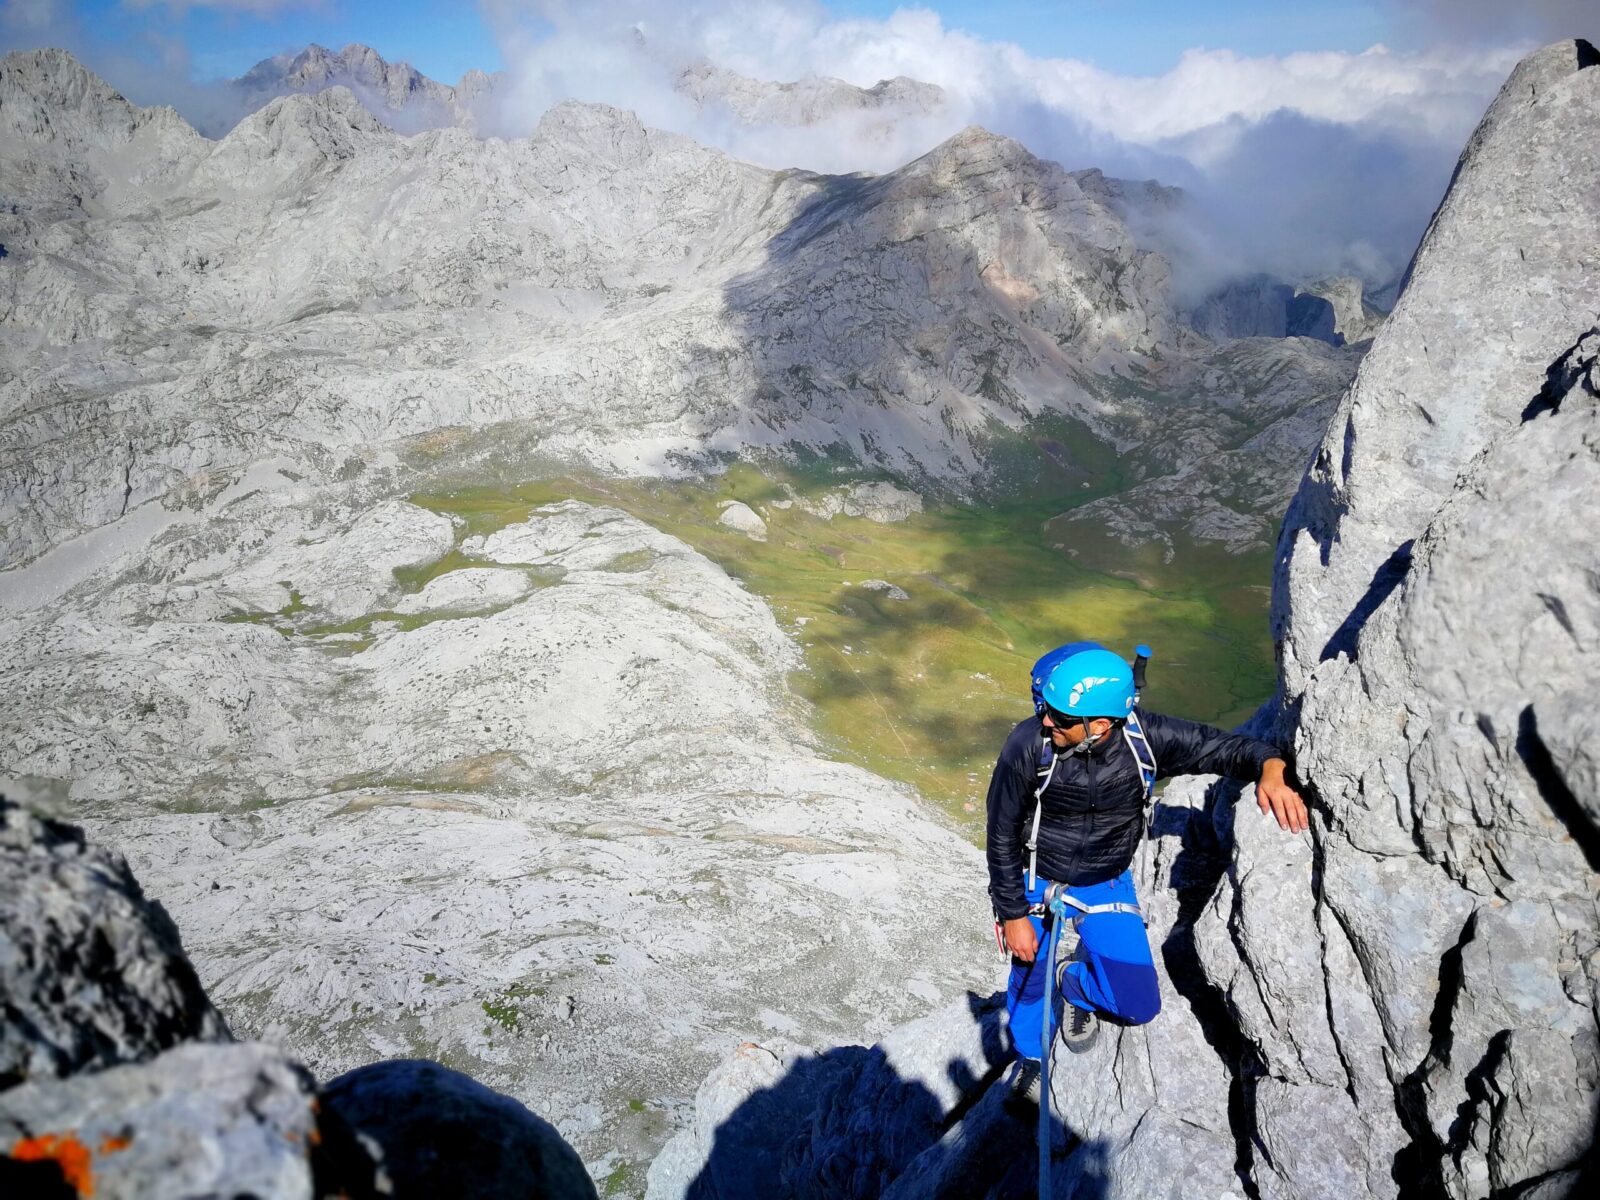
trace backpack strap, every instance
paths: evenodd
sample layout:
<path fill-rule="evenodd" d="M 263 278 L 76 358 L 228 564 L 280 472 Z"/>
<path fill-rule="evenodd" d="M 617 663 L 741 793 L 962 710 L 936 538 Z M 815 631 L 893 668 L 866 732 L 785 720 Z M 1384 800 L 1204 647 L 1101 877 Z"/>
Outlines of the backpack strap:
<path fill-rule="evenodd" d="M 1139 769 L 1144 787 L 1146 805 L 1151 801 L 1157 776 L 1157 765 L 1153 752 L 1135 709 L 1130 711 L 1123 725 L 1123 736 Z"/>
<path fill-rule="evenodd" d="M 1029 863 L 1026 878 L 1026 887 L 1035 887 L 1038 837 L 1042 814 L 1042 797 L 1052 779 L 1058 760 L 1049 736 L 1045 734 L 1040 744 L 1035 772 L 1040 781 L 1034 792 L 1035 808 L 1030 834 L 1026 844 L 1029 854 Z"/>
<path fill-rule="evenodd" d="M 1150 867 L 1150 846 L 1153 834 L 1153 792 L 1157 777 L 1157 764 L 1151 747 L 1135 709 L 1130 711 L 1123 727 L 1123 736 L 1138 767 L 1144 786 L 1144 803 L 1147 810 L 1145 834 L 1140 845 L 1136 875 L 1136 892 L 1141 897 L 1145 896 Z M 1148 927 L 1148 916 L 1141 912 L 1144 922 Z"/>

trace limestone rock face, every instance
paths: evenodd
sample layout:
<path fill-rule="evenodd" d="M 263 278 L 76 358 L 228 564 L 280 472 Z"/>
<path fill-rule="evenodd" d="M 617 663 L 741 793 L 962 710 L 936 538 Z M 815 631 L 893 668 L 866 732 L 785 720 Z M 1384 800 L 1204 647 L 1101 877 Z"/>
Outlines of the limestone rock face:
<path fill-rule="evenodd" d="M 1340 403 L 1306 480 L 1286 517 L 1275 621 L 1290 695 L 1299 695 L 1345 619 L 1380 581 L 1379 572 L 1398 547 L 1414 541 L 1455 485 L 1458 472 L 1498 435 L 1517 423 L 1528 402 L 1540 391 L 1546 370 L 1589 324 L 1600 283 L 1600 266 L 1572 248 L 1589 240 L 1600 218 L 1600 149 L 1582 131 L 1593 129 L 1600 75 L 1587 68 L 1594 50 L 1569 41 L 1532 55 L 1516 69 L 1468 143 L 1453 181 L 1415 256 L 1405 290 L 1353 386 Z"/>
<path fill-rule="evenodd" d="M 88 843 L 76 827 L 36 817 L 0 797 L 0 1007 L 0 1090 L 30 1080 L 45 1080 L 149 1059 L 187 1039 L 227 1040 L 228 1029 L 203 992 L 166 911 L 147 899 L 120 855 Z"/>
<path fill-rule="evenodd" d="M 983 932 L 978 852 L 906 790 L 824 757 L 809 741 L 807 713 L 783 685 L 799 654 L 764 604 L 687 545 L 615 509 L 567 501 L 510 512 L 492 533 L 397 499 L 376 464 L 346 482 L 298 459 L 198 493 L 155 524 L 95 556 L 71 544 L 13 576 L 0 619 L 0 670 L 12 690 L 0 716 L 8 772 L 52 781 L 95 837 L 116 843 L 181 926 L 198 970 L 240 1034 L 279 1042 L 324 1078 L 384 1057 L 431 1055 L 547 1114 L 600 1177 L 642 1168 L 670 1133 L 670 1119 L 728 1044 L 801 1029 L 836 1042 L 874 1037 L 984 979 L 963 943 L 926 944 L 920 922 L 891 918 L 919 895 L 929 923 Z"/>
<path fill-rule="evenodd" d="M 494 96 L 499 76 L 471 70 L 453 87 L 428 78 L 406 63 L 390 63 L 368 46 L 352 43 L 336 53 L 314 43 L 297 54 L 277 55 L 257 63 L 251 70 L 228 85 L 237 109 L 217 114 L 216 123 L 203 131 L 212 136 L 224 135 L 238 116 L 247 115 L 278 97 L 298 93 L 313 93 L 337 86 L 348 87 L 377 118 L 404 134 L 452 126 L 477 129 L 488 101 Z"/>
<path fill-rule="evenodd" d="M 1600 940 L 1593 907 L 1596 835 L 1592 811 L 1575 799 L 1587 760 L 1574 750 L 1574 697 L 1592 694 L 1600 616 L 1592 581 L 1600 565 L 1590 530 L 1600 479 L 1594 384 L 1596 263 L 1572 247 L 1591 244 L 1600 223 L 1600 72 L 1586 43 L 1559 43 L 1523 61 L 1487 114 L 1417 255 L 1407 287 L 1342 404 L 1284 524 L 1274 600 L 1282 669 L 1280 702 L 1259 723 L 1291 748 L 1317 803 L 1310 845 L 1290 845 L 1253 812 L 1240 811 L 1228 873 L 1195 929 L 1200 962 L 1247 1046 L 1247 1115 L 1236 1131 L 1262 1146 L 1254 1171 L 1263 1195 L 1310 1197 L 1353 1187 L 1378 1196 L 1425 1184 L 1462 1197 L 1509 1191 L 1575 1170 L 1594 1134 L 1596 1006 L 1589 963 Z"/>

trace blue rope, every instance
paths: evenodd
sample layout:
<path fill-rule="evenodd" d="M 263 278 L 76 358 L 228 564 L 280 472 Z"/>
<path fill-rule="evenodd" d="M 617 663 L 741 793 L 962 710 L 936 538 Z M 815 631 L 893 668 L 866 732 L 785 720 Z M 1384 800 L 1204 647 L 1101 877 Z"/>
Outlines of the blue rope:
<path fill-rule="evenodd" d="M 1054 1041 L 1053 1019 L 1057 945 L 1061 928 L 1066 918 L 1065 905 L 1059 896 L 1053 896 L 1046 909 L 1051 921 L 1046 935 L 1047 947 L 1047 970 L 1041 1040 L 1040 1088 L 1038 1145 L 1039 1149 L 1039 1200 L 1051 1200 L 1051 1104 L 1052 1096 L 1049 1077 L 1051 1052 Z"/>

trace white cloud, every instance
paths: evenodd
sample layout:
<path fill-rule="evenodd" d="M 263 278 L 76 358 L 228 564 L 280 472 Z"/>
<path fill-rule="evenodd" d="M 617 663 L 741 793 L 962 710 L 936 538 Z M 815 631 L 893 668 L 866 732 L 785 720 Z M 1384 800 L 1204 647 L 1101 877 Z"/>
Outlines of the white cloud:
<path fill-rule="evenodd" d="M 947 27 L 932 10 L 904 7 L 883 20 L 839 19 L 803 0 L 705 1 L 670 7 L 628 0 L 597 10 L 566 3 L 491 0 L 509 78 L 499 122 L 504 133 L 526 132 L 549 105 L 567 97 L 631 107 L 649 124 L 678 131 L 757 163 L 836 172 L 891 169 L 972 122 L 1017 138 L 1035 152 L 1072 168 L 1098 166 L 1114 174 L 1155 177 L 1187 187 L 1197 200 L 1190 259 L 1214 272 L 1261 269 L 1288 275 L 1354 270 L 1374 279 L 1400 271 L 1442 190 L 1461 145 L 1525 46 L 1400 52 L 1376 46 L 1363 53 L 1328 52 L 1249 57 L 1225 50 L 1193 50 L 1160 76 L 1121 76 L 1076 59 L 1036 57 L 1014 43 L 990 41 Z M 857 113 L 809 126 L 752 126 L 713 106 L 700 111 L 673 87 L 682 67 L 701 58 L 754 79 L 779 81 L 829 75 L 864 88 L 899 74 L 938 85 L 948 98 L 941 112 L 906 117 L 890 128 Z"/>

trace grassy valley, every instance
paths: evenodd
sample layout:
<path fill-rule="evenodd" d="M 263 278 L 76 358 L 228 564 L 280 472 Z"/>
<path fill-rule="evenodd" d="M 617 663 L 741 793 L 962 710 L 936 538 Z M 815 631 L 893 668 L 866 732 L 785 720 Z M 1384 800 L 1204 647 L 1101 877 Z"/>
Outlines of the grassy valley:
<path fill-rule="evenodd" d="M 1163 711 L 1226 725 L 1245 718 L 1272 690 L 1275 675 L 1266 623 L 1268 555 L 1234 557 L 1193 547 L 1170 563 L 1123 547 L 1120 554 L 1103 546 L 1063 549 L 1046 525 L 1051 517 L 1119 486 L 1118 478 L 1092 475 L 1044 447 L 1046 468 L 1023 488 L 1030 499 L 938 504 L 907 520 L 888 524 L 840 515 L 825 520 L 796 504 L 849 481 L 826 473 L 738 464 L 711 480 L 663 482 L 573 477 L 417 494 L 414 502 L 464 519 L 463 537 L 523 520 L 535 507 L 570 497 L 619 507 L 689 543 L 765 599 L 803 647 L 805 665 L 789 684 L 815 705 L 819 729 L 833 754 L 914 786 L 976 832 L 989 770 L 1003 737 L 1029 710 L 1028 669 L 1041 652 L 1064 641 L 1091 636 L 1128 655 L 1139 640 L 1155 648 L 1146 703 Z M 767 521 L 767 541 L 756 541 L 719 523 L 720 506 L 731 499 L 747 503 Z M 861 585 L 876 579 L 902 589 L 908 599 Z"/>

